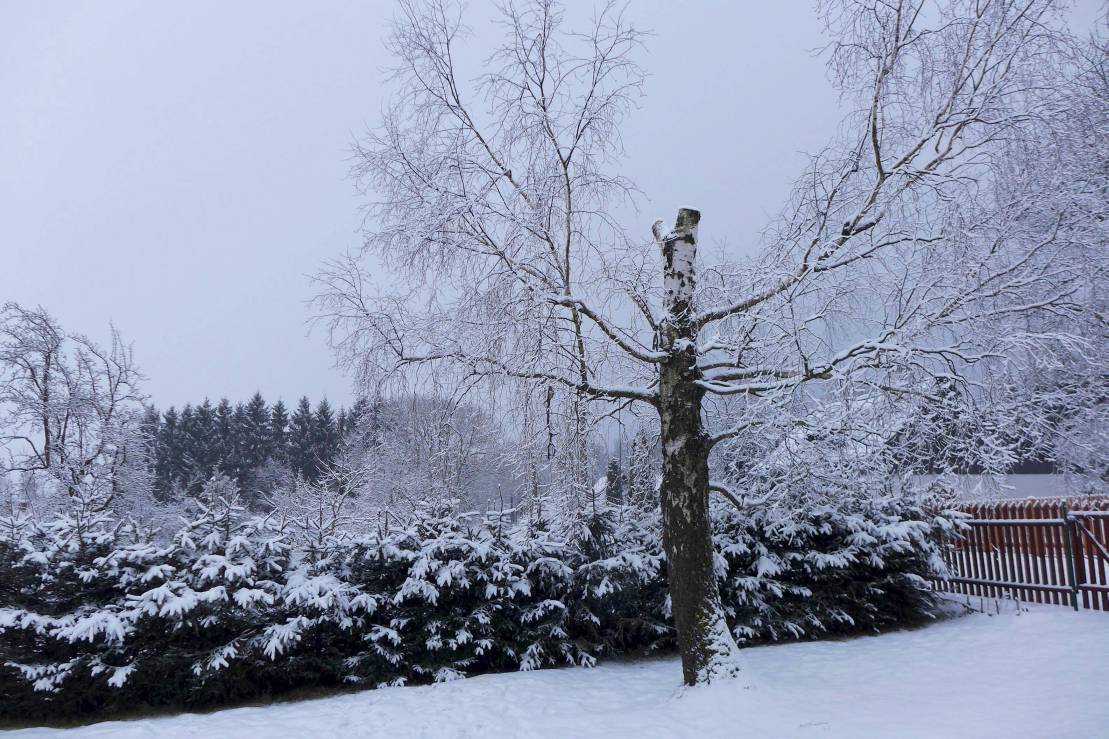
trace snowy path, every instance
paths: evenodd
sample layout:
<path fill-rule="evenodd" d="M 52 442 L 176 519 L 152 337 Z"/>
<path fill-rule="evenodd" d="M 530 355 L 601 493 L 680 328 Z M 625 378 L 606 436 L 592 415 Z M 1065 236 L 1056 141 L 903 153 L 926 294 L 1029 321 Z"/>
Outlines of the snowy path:
<path fill-rule="evenodd" d="M 1109 737 L 1109 615 L 1042 607 L 1020 615 L 970 616 L 915 631 L 840 641 L 767 646 L 745 649 L 746 673 L 741 680 L 682 693 L 678 688 L 680 670 L 674 658 L 603 666 L 591 670 L 571 669 L 484 676 L 438 686 L 384 689 L 309 701 L 124 722 L 108 722 L 67 731 L 32 729 L 0 734 L 5 738 L 59 736 L 63 739 L 173 737 L 253 739 L 263 737 L 691 737 L 957 738 L 1052 739 Z"/>

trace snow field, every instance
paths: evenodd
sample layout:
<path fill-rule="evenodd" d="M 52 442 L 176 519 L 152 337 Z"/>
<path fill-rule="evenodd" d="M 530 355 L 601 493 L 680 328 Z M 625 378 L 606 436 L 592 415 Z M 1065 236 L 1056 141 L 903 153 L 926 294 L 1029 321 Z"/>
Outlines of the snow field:
<path fill-rule="evenodd" d="M 760 646 L 741 651 L 745 670 L 739 679 L 690 690 L 680 688 L 680 669 L 675 657 L 606 664 L 592 669 L 574 668 L 481 676 L 440 685 L 372 690 L 320 699 L 121 722 L 106 722 L 69 730 L 38 728 L 4 733 L 6 739 L 58 736 L 67 739 L 211 738 L 358 737 L 637 737 L 726 737 L 858 739 L 924 738 L 1087 739 L 1109 738 L 1109 615 L 1042 606 L 1019 614 L 971 615 L 917 630 L 844 640 Z"/>

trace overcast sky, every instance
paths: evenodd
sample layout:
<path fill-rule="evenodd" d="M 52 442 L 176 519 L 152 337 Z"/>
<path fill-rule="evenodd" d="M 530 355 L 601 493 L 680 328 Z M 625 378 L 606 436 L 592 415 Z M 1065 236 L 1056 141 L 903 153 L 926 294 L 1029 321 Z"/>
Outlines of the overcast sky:
<path fill-rule="evenodd" d="M 358 244 L 359 202 L 346 175 L 351 140 L 377 119 L 386 93 L 382 70 L 390 62 L 381 46 L 394 10 L 390 2 L 60 2 L 0 1 L 0 299 L 45 306 L 69 328 L 103 339 L 109 320 L 132 342 L 153 400 L 161 407 L 223 396 L 240 401 L 259 389 L 268 399 L 327 396 L 336 403 L 349 403 L 349 383 L 335 367 L 321 334 L 307 334 L 309 279 L 323 260 Z M 655 215 L 670 217 L 679 205 L 703 210 L 702 237 L 741 248 L 754 242 L 810 152 L 819 149 L 838 119 L 836 97 L 813 50 L 823 44 L 820 26 L 809 2 L 686 2 L 632 0 L 628 15 L 655 34 L 641 60 L 651 73 L 644 102 L 624 129 L 628 174 L 644 190 L 643 234 Z M 472 0 L 475 59 L 494 42 L 484 0 Z M 1092 19 L 1102 1 L 1083 0 L 1079 15 Z"/>

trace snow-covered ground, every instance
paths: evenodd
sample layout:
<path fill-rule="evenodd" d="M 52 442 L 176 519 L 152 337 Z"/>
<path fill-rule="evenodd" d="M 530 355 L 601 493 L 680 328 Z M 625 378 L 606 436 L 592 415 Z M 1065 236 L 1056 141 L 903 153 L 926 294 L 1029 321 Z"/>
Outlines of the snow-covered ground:
<path fill-rule="evenodd" d="M 743 651 L 747 670 L 740 680 L 687 691 L 679 688 L 680 667 L 674 658 L 605 665 L 592 669 L 568 669 L 484 676 L 436 686 L 374 690 L 322 699 L 122 722 L 107 722 L 71 730 L 26 729 L 6 734 L 5 739 L 58 736 L 64 739 L 164 737 L 234 738 L 289 737 L 688 737 L 959 738 L 1052 739 L 1109 737 L 1109 614 L 1040 606 L 1021 614 L 971 615 L 917 630 L 848 640 L 753 647 Z"/>

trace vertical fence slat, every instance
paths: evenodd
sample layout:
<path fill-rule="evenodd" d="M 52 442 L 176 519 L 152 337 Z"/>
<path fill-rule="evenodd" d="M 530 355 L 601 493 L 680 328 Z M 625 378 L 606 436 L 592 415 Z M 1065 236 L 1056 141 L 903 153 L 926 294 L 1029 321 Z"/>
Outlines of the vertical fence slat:
<path fill-rule="evenodd" d="M 997 530 L 999 551 L 998 555 L 1001 567 L 1002 579 L 1006 581 L 1015 583 L 1020 581 L 1013 570 L 1011 554 L 1012 554 L 1011 536 L 1014 528 L 1010 525 L 1001 525 Z M 1015 586 L 1003 590 L 1003 597 L 1018 598 Z M 1006 520 L 1013 518 L 1010 504 L 1003 506 L 1004 513 L 1002 518 Z"/>
<path fill-rule="evenodd" d="M 1036 526 L 1036 548 L 1039 554 L 1040 576 L 1045 585 L 1056 585 L 1055 572 L 1055 554 L 1051 547 L 1051 534 L 1046 526 Z M 1047 511 L 1045 506 L 1038 502 L 1030 506 L 1032 518 L 1047 518 Z M 1044 590 L 1044 603 L 1055 604 L 1057 595 L 1054 590 Z"/>
<path fill-rule="evenodd" d="M 974 560 L 974 578 L 981 580 L 989 580 L 989 575 L 986 564 L 985 553 L 987 545 L 986 540 L 985 531 L 982 527 L 976 526 L 973 529 L 973 546 L 972 553 Z M 978 584 L 975 588 L 976 594 L 983 596 L 989 595 L 989 591 L 987 587 Z"/>
<path fill-rule="evenodd" d="M 1062 587 L 1066 586 L 1065 566 L 1063 546 L 1061 535 L 1061 528 L 1052 526 L 1047 528 L 1049 535 L 1049 561 L 1053 578 L 1053 584 Z M 1047 515 L 1058 518 L 1059 512 L 1058 505 L 1046 504 Z M 1067 605 L 1066 594 L 1057 590 L 1054 602 L 1059 605 Z"/>
<path fill-rule="evenodd" d="M 1097 599 L 1101 611 L 1109 611 L 1109 588 L 1109 572 L 1109 561 L 1100 555 L 1095 561 L 1096 569 L 1098 573 L 1098 582 L 1103 588 Z M 1109 524 L 1105 518 L 1096 518 L 1091 520 L 1095 538 L 1104 550 L 1109 551 Z M 1102 505 L 1090 504 L 1086 510 L 1104 510 L 1109 509 L 1109 502 L 1103 500 Z"/>
<path fill-rule="evenodd" d="M 997 581 L 1012 581 L 1007 569 L 1007 563 L 1005 554 L 1006 546 L 1005 538 L 1009 527 L 1004 525 L 991 526 L 992 540 L 992 549 L 993 557 L 996 563 L 995 568 Z M 1010 597 L 1010 589 L 1003 587 L 997 587 L 997 597 L 1002 598 Z M 999 509 L 999 518 L 1005 519 L 1009 516 L 1003 504 Z"/>
<path fill-rule="evenodd" d="M 997 554 L 999 549 L 997 545 L 998 533 L 998 526 L 985 526 L 982 531 L 986 536 L 986 567 L 989 572 L 989 579 L 994 580 L 999 580 L 1004 578 L 1001 574 L 1001 561 Z M 990 586 L 988 595 L 992 598 L 1000 598 L 1004 590 L 996 586 Z"/>
<path fill-rule="evenodd" d="M 961 535 L 956 543 L 955 556 L 955 560 L 957 576 L 962 577 L 969 577 L 969 569 L 967 565 L 968 556 L 965 537 Z M 961 594 L 970 595 L 969 585 L 965 583 L 956 583 L 956 592 Z"/>
<path fill-rule="evenodd" d="M 1013 536 L 1014 546 L 1014 557 L 1017 564 L 1018 580 L 1027 585 L 1033 582 L 1031 573 L 1028 566 L 1027 552 L 1024 540 L 1028 525 L 1014 526 Z M 1021 591 L 1021 600 L 1028 602 L 1032 602 L 1033 589 L 1025 587 Z M 1014 516 L 1018 518 L 1023 518 L 1024 505 L 1015 507 Z"/>
<path fill-rule="evenodd" d="M 1021 568 L 1024 582 L 1033 585 L 1037 583 L 1035 571 L 1032 566 L 1032 560 L 1029 550 L 1030 546 L 1029 531 L 1033 526 L 1019 526 L 1018 539 L 1020 551 Z M 1028 603 L 1037 599 L 1039 592 L 1036 588 L 1030 588 L 1026 591 Z M 1018 509 L 1019 518 L 1029 518 L 1026 514 L 1027 506 L 1022 503 Z"/>
<path fill-rule="evenodd" d="M 1029 554 L 1033 575 L 1034 583 L 1043 585 L 1047 583 L 1043 564 L 1039 527 L 1032 526 L 1026 531 L 1026 535 L 1029 548 Z M 1036 518 L 1036 513 L 1032 504 L 1026 501 L 1022 511 L 1025 518 Z M 1037 603 L 1046 603 L 1045 591 L 1037 589 L 1036 594 Z"/>
<path fill-rule="evenodd" d="M 1088 546 L 1083 535 L 1083 530 L 1077 526 L 1077 519 L 1067 522 L 1068 529 L 1070 533 L 1073 550 L 1073 554 L 1071 566 L 1075 579 L 1073 586 L 1077 589 L 1082 603 L 1082 608 L 1090 609 L 1090 591 L 1082 587 L 1089 581 L 1087 569 Z"/>
<path fill-rule="evenodd" d="M 1023 575 L 1020 569 L 1019 550 L 1017 539 L 1020 527 L 1015 525 L 1007 526 L 1006 537 L 1006 556 L 1009 563 L 1009 575 L 1011 580 L 1018 584 L 1013 587 L 1011 592 L 1014 598 L 1023 601 L 1027 600 L 1025 590 L 1018 585 L 1025 582 Z M 1014 506 L 1010 503 L 1008 510 L 1010 518 L 1018 518 Z"/>
<path fill-rule="evenodd" d="M 1103 549 L 1109 551 L 1109 524 L 1105 518 L 1097 518 L 1092 520 L 1094 533 Z M 1096 561 L 1099 575 L 1098 582 L 1103 588 L 1109 588 L 1109 562 L 1103 557 L 1098 557 Z M 1109 611 L 1109 589 L 1103 589 L 1100 595 L 1099 603 L 1101 611 Z"/>

